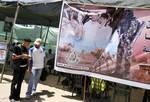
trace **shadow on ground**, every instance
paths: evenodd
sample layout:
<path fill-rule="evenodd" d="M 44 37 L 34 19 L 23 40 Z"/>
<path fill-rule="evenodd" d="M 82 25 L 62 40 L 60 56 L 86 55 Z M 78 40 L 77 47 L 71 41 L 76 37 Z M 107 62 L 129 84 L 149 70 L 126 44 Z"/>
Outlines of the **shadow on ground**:
<path fill-rule="evenodd" d="M 63 90 L 70 92 L 73 90 L 71 90 L 67 87 L 63 87 L 61 83 L 62 81 L 62 79 L 63 81 L 65 77 L 61 77 L 59 84 L 58 82 L 57 84 L 59 76 L 51 74 L 50 73 L 47 77 L 46 81 L 40 81 L 40 84 L 45 85 L 49 87 L 52 87 Z M 42 102 L 46 100 L 46 99 L 42 97 L 42 96 L 46 97 L 44 96 L 49 97 L 53 97 L 55 93 L 54 92 L 50 92 L 47 90 L 43 90 L 35 94 L 30 98 L 32 99 L 28 99 L 24 97 L 21 98 L 21 102 Z M 6 69 L 3 76 L 3 84 L 11 83 L 12 79 L 12 76 L 13 70 L 10 68 L 6 68 Z M 64 96 L 64 98 L 79 100 L 82 100 L 80 96 L 76 97 L 72 97 L 71 95 L 73 94 L 71 94 L 67 96 Z M 30 75 L 29 72 L 26 72 L 26 74 L 24 80 L 27 85 L 29 80 Z M 5 75 L 10 75 L 11 77 L 11 78 L 8 78 L 8 76 L 6 77 Z"/>
<path fill-rule="evenodd" d="M 55 93 L 56 92 L 50 92 L 47 90 L 43 90 L 40 92 L 38 92 L 33 95 L 30 99 L 28 98 L 21 98 L 21 102 L 42 102 L 46 99 L 42 98 L 41 97 L 45 95 L 48 97 L 53 97 Z"/>
<path fill-rule="evenodd" d="M 74 96 L 68 95 L 62 95 L 62 97 L 72 99 L 78 100 L 82 100 L 82 96 L 77 96 L 79 95 Z"/>
<path fill-rule="evenodd" d="M 9 78 L 2 77 L 4 78 L 2 79 L 8 83 L 10 83 L 12 80 Z M 4 83 L 4 82 L 3 81 L 3 83 Z"/>

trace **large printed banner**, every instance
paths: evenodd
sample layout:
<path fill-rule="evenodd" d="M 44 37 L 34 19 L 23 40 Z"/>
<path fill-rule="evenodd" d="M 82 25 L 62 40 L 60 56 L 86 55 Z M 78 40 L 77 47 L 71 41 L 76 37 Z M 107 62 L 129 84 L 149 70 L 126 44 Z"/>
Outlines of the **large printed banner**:
<path fill-rule="evenodd" d="M 71 4 L 64 3 L 62 13 L 60 27 L 60 31 L 58 39 L 56 59 L 55 68 L 56 70 L 64 72 L 77 74 L 88 75 L 88 76 L 101 78 L 105 80 L 116 82 L 141 88 L 150 89 L 150 9 L 132 9 L 126 8 L 104 7 L 94 5 L 76 4 L 75 3 Z"/>

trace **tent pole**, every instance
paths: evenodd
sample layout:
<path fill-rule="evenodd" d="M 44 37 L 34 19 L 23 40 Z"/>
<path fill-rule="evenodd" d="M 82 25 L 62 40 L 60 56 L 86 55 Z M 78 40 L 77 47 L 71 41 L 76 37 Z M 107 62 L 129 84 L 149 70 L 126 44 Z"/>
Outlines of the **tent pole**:
<path fill-rule="evenodd" d="M 45 39 L 44 43 L 44 47 L 45 47 L 48 35 L 49 31 L 49 28 L 51 27 L 48 27 Z"/>
<path fill-rule="evenodd" d="M 53 36 L 54 32 L 52 31 L 53 30 L 49 31 L 51 35 L 55 38 L 54 34 Z"/>
<path fill-rule="evenodd" d="M 40 38 L 42 38 L 43 28 L 41 24 L 40 34 Z"/>
<path fill-rule="evenodd" d="M 86 98 L 86 89 L 87 85 L 86 87 L 86 81 L 87 77 L 85 75 L 84 80 L 84 84 L 83 97 L 83 102 L 87 101 L 85 100 Z"/>
<path fill-rule="evenodd" d="M 6 30 L 5 39 L 6 40 L 7 40 L 8 32 Z"/>
<path fill-rule="evenodd" d="M 11 44 L 13 36 L 13 29 L 15 25 L 19 11 L 20 5 L 19 4 L 19 0 L 18 0 L 17 7 L 15 14 L 15 17 L 13 22 L 13 26 L 11 32 L 12 32 L 11 35 L 9 42 Z"/>
<path fill-rule="evenodd" d="M 14 19 L 13 24 L 11 31 L 11 35 L 9 40 L 8 45 L 6 52 L 7 53 L 8 53 L 10 48 L 10 44 L 12 43 L 13 33 L 13 29 L 16 22 L 19 10 L 20 6 L 19 4 L 19 0 L 17 2 L 17 6 Z M 1 83 L 3 79 L 3 75 L 5 70 L 6 64 L 6 59 L 5 62 L 3 66 L 1 74 L 0 83 Z"/>

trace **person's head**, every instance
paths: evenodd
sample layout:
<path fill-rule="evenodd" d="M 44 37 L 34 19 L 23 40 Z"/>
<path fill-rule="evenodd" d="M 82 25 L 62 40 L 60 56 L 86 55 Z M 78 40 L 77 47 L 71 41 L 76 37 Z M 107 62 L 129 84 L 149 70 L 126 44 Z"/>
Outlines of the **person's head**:
<path fill-rule="evenodd" d="M 52 49 L 49 49 L 48 52 L 50 55 L 52 53 Z"/>
<path fill-rule="evenodd" d="M 17 45 L 21 44 L 18 40 L 14 40 L 13 46 L 17 46 Z"/>
<path fill-rule="evenodd" d="M 40 48 L 42 41 L 40 38 L 38 38 L 34 41 L 34 45 L 36 48 Z"/>
<path fill-rule="evenodd" d="M 77 21 L 78 21 L 78 12 L 74 12 L 76 11 L 72 12 L 71 19 L 73 19 Z"/>
<path fill-rule="evenodd" d="M 128 19 L 132 19 L 134 16 L 133 11 L 131 10 L 125 10 L 124 14 L 124 18 Z"/>
<path fill-rule="evenodd" d="M 117 9 L 113 7 L 107 7 L 106 12 L 108 14 L 112 17 Z"/>
<path fill-rule="evenodd" d="M 98 15 L 95 13 L 89 13 L 89 16 L 92 21 L 95 22 L 98 20 Z"/>
<path fill-rule="evenodd" d="M 101 23 L 102 26 L 106 25 L 107 22 L 108 24 L 109 16 L 107 13 L 102 13 L 98 21 L 100 25 Z"/>
<path fill-rule="evenodd" d="M 31 39 L 24 39 L 23 42 L 23 46 L 27 48 L 29 48 L 30 42 L 31 44 Z"/>

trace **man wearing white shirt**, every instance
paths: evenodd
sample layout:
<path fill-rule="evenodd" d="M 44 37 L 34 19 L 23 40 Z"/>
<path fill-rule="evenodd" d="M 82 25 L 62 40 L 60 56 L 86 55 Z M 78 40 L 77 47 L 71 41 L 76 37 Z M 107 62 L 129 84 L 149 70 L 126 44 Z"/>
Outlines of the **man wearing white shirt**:
<path fill-rule="evenodd" d="M 107 13 L 102 13 L 98 21 L 100 25 L 98 30 L 94 38 L 95 48 L 100 48 L 105 49 L 108 44 L 110 41 L 112 33 L 112 29 L 109 25 L 109 19 L 110 19 Z"/>
<path fill-rule="evenodd" d="M 80 44 L 82 47 L 83 45 L 82 50 L 88 51 L 91 51 L 95 48 L 94 43 L 95 37 L 98 31 L 100 25 L 97 20 L 98 20 L 98 15 L 94 14 L 89 16 L 91 16 L 91 19 L 87 22 L 85 23 L 83 29 L 84 29 L 84 33 L 82 41 L 81 40 Z"/>
<path fill-rule="evenodd" d="M 26 97 L 29 98 L 30 98 L 31 94 L 36 91 L 36 88 L 41 75 L 42 70 L 44 67 L 44 61 L 45 53 L 42 47 L 41 46 L 41 39 L 37 38 L 34 43 L 34 47 L 32 48 L 30 48 L 29 52 L 30 58 L 31 56 L 31 61 L 29 61 L 33 63 L 30 63 L 29 68 L 29 70 L 31 73 L 29 81 L 28 90 L 27 88 Z"/>

